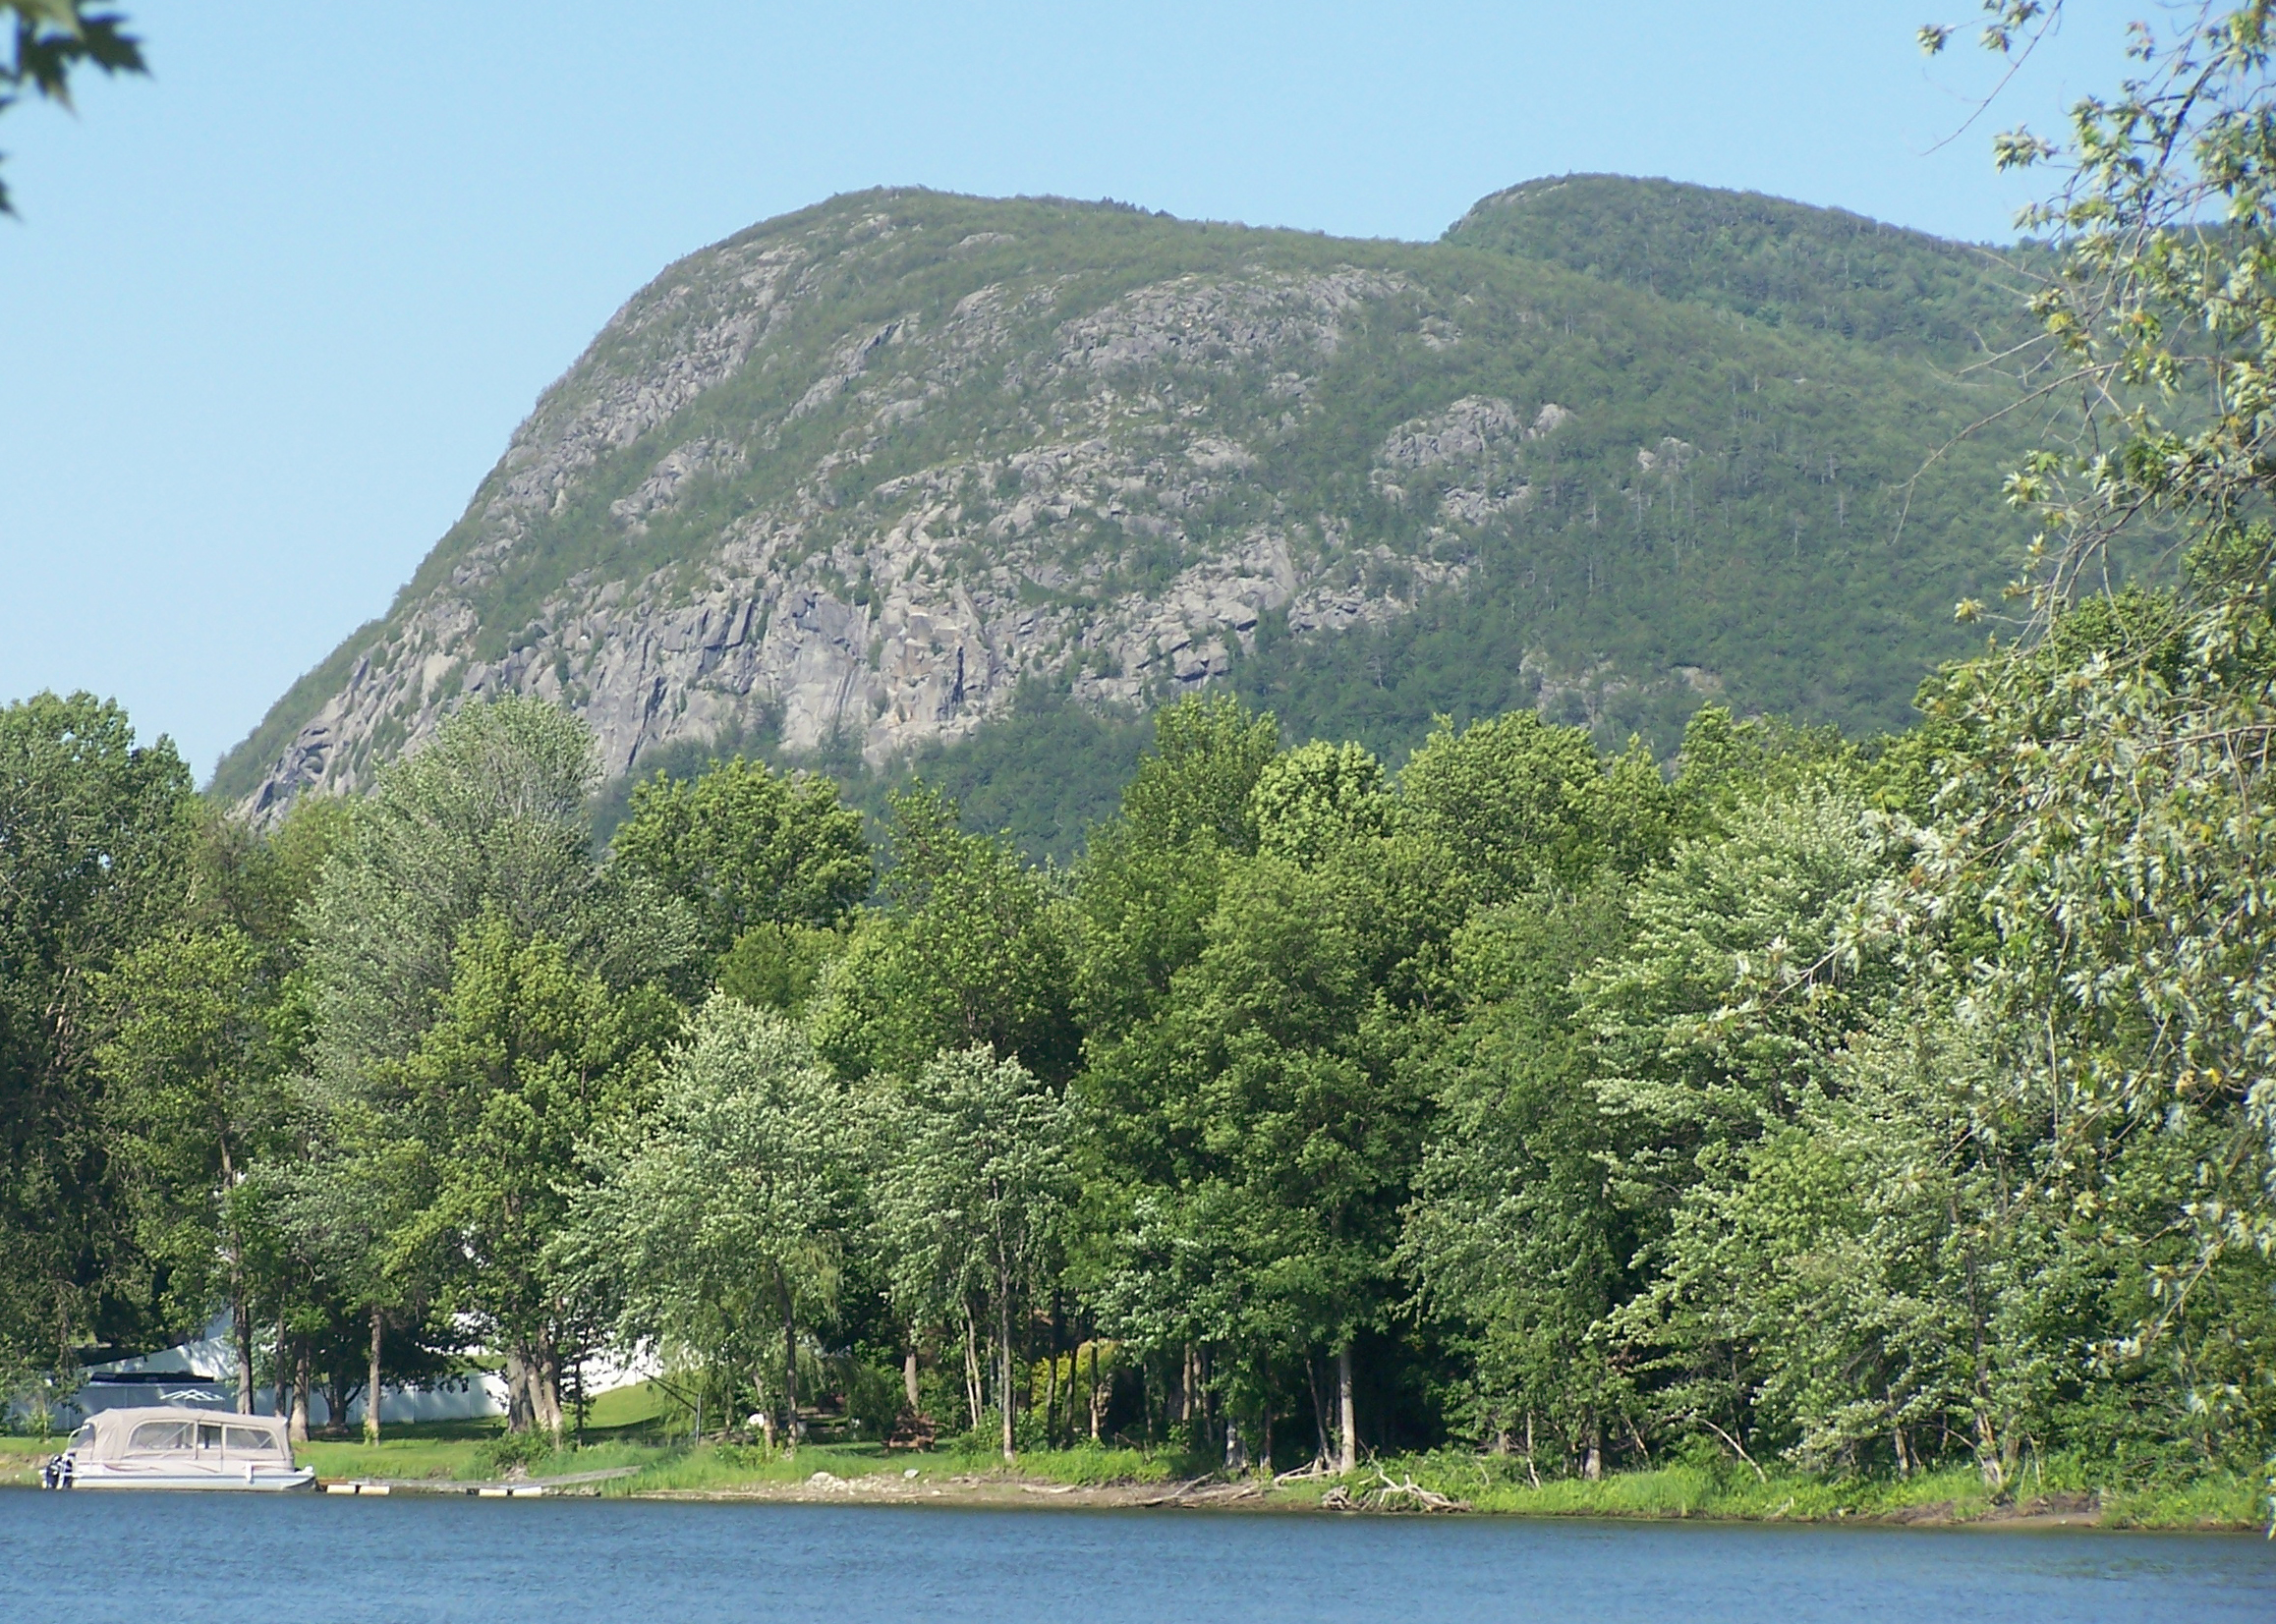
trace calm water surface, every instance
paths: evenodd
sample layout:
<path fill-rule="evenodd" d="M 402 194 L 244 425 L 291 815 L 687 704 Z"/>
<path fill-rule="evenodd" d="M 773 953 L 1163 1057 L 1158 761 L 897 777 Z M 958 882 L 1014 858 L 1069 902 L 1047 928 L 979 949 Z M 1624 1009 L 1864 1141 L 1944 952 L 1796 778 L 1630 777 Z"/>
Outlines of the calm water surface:
<path fill-rule="evenodd" d="M 1163 1512 L 1114 1513 L 717 1504 L 0 1491 L 0 1616 L 30 1621 L 286 1620 L 309 1624 L 632 1620 L 670 1624 L 740 1620 L 986 1620 L 990 1624 L 1124 1624 L 1160 1620 L 1308 1624 L 1565 1620 L 1603 1624 L 1789 1620 L 1966 1620 L 1969 1624 L 2276 1620 L 2276 1548 L 2258 1538 L 1622 1524 L 1478 1519 L 1393 1520 Z"/>

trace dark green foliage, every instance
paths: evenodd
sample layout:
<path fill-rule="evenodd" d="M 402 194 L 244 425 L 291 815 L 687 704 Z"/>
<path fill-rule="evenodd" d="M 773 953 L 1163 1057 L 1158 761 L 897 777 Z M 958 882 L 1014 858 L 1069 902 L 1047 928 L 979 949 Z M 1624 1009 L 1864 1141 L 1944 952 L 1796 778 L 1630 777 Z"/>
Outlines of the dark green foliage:
<path fill-rule="evenodd" d="M 847 939 L 835 930 L 762 923 L 743 932 L 715 964 L 718 991 L 754 1006 L 791 1014 L 800 1013 L 820 986 L 828 964 L 843 950 Z"/>
<path fill-rule="evenodd" d="M 610 849 L 615 862 L 685 904 L 697 920 L 705 952 L 716 958 L 757 925 L 831 928 L 871 890 L 875 871 L 859 814 L 841 806 L 829 780 L 806 775 L 780 776 L 763 764 L 739 758 L 721 762 L 692 781 L 675 782 L 660 771 L 633 794 L 629 818 L 615 830 Z"/>
<path fill-rule="evenodd" d="M 954 806 L 921 785 L 892 800 L 892 861 L 882 884 L 884 908 L 865 918 L 831 975 L 825 999 L 816 1015 L 817 1047 L 843 1076 L 858 1079 L 878 1072 L 907 1078 L 938 1052 L 985 1047 L 1051 1082 L 1062 1082 L 1074 1065 L 1080 1036 L 1070 1006 L 1067 923 L 1046 879 L 1021 866 L 1014 852 L 998 838 L 963 833 Z"/>
<path fill-rule="evenodd" d="M 1957 366 L 2004 352 L 2037 332 L 2026 304 L 2048 256 L 2030 249 L 2001 251 L 1955 243 L 1838 210 L 1808 206 L 1766 196 L 1609 175 L 1570 175 L 1532 181 L 1481 200 L 1447 232 L 1443 242 L 1562 265 L 1674 299 L 1709 305 L 1772 326 L 1819 332 Z"/>
<path fill-rule="evenodd" d="M 132 1243 L 127 1194 L 105 1131 L 105 1088 L 93 1057 L 101 1033 L 96 978 L 184 916 L 195 835 L 186 769 L 167 739 L 141 747 L 123 710 L 89 696 L 42 694 L 0 709 L 0 1355 L 69 1366 L 75 1345 L 132 1339 L 146 1331 L 147 1265 Z"/>
<path fill-rule="evenodd" d="M 96 68 L 108 75 L 147 73 L 139 39 L 125 30 L 126 18 L 116 13 L 91 10 L 87 0 L 12 0 L 0 6 L 0 112 L 4 112 L 26 92 L 70 106 L 70 78 L 83 67 Z M 15 214 L 7 187 L 0 183 L 0 215 Z"/>
<path fill-rule="evenodd" d="M 1083 850 L 1092 826 L 1109 818 L 1153 730 L 1148 720 L 1097 712 L 1073 702 L 1062 690 L 1037 682 L 1022 688 L 1011 716 L 984 723 L 970 738 L 948 747 L 932 746 L 916 754 L 905 770 L 857 780 L 847 792 L 875 816 L 882 814 L 889 795 L 920 778 L 958 806 L 967 830 L 1005 834 L 1028 862 L 1070 865 Z"/>

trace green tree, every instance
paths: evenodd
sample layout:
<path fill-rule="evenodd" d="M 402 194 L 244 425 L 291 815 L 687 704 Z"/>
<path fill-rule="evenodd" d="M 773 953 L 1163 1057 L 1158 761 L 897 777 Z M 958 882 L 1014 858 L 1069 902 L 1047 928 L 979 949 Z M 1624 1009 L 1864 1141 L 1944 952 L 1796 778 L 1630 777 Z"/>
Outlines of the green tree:
<path fill-rule="evenodd" d="M 1656 1274 L 1668 1267 L 1668 1236 L 1691 1191 L 1723 1181 L 1759 1139 L 1782 1128 L 1826 1089 L 1846 1035 L 1870 1023 L 1891 995 L 1894 979 L 1887 957 L 1870 958 L 1844 944 L 1846 928 L 1895 856 L 1861 802 L 1836 789 L 1775 794 L 1737 809 L 1729 837 L 1690 840 L 1637 885 L 1628 904 L 1628 938 L 1623 954 L 1585 973 L 1579 1020 L 1592 1041 L 1592 1086 L 1611 1129 L 1604 1157 L 1613 1198 L 1628 1209 L 1645 1260 Z M 1654 1355 L 1656 1422 L 1716 1428 L 1739 1451 L 1754 1422 L 1747 1404 L 1751 1347 L 1717 1333 L 1715 1317 L 1652 1319 L 1640 1310 L 1618 1318 L 1631 1349 Z"/>
<path fill-rule="evenodd" d="M 848 1092 L 821 1063 L 802 1035 L 779 1016 L 723 996 L 707 1003 L 638 1122 L 596 1141 L 598 1181 L 575 1193 L 571 1222 L 557 1244 L 567 1263 L 616 1299 L 615 1333 L 628 1345 L 687 1355 L 706 1367 L 722 1367 L 749 1376 L 756 1400 L 793 1442 L 797 1437 L 799 1329 L 824 1324 L 836 1308 L 848 1243 L 864 1218 L 859 1160 Z"/>
<path fill-rule="evenodd" d="M 1257 834 L 1251 801 L 1259 775 L 1280 751 L 1278 725 L 1270 715 L 1253 715 L 1230 697 L 1187 699 L 1156 714 L 1154 747 L 1142 757 L 1113 818 L 1093 832 L 1076 888 L 1078 938 L 1076 1000 L 1084 1028 L 1093 1035 L 1116 1036 L 1157 1009 L 1175 971 L 1199 954 L 1224 859 L 1254 852 Z"/>
<path fill-rule="evenodd" d="M 718 763 L 693 780 L 674 782 L 661 773 L 633 792 L 630 815 L 612 839 L 615 861 L 649 876 L 663 890 L 686 903 L 698 922 L 706 956 L 717 960 L 758 927 L 831 929 L 868 894 L 874 881 L 874 865 L 858 812 L 842 805 L 831 780 L 809 774 L 779 775 L 762 763 L 741 757 Z"/>
<path fill-rule="evenodd" d="M 147 1330 L 148 1273 L 134 1245 L 133 1224 L 105 1129 L 104 1085 L 93 1054 L 101 1034 L 96 978 L 180 919 L 193 845 L 189 774 L 167 739 L 140 747 L 120 707 L 81 693 L 66 699 L 44 694 L 0 709 L 0 1348 L 42 1369 L 67 1369 L 78 1343 L 132 1341 Z"/>
<path fill-rule="evenodd" d="M 1392 1256 L 1429 1110 L 1405 1061 L 1432 998 L 1443 991 L 1443 949 L 1465 905 L 1451 858 L 1432 841 L 1369 833 L 1388 820 L 1365 755 L 1311 751 L 1263 769 L 1255 800 L 1272 812 L 1261 838 L 1317 856 L 1309 865 L 1265 853 L 1225 863 L 1199 955 L 1175 972 L 1156 1015 L 1117 1039 L 1093 1042 L 1082 1080 L 1109 1177 L 1092 1220 L 1111 1230 L 1095 1290 L 1109 1330 L 1145 1346 L 1200 1345 L 1214 1350 L 1230 1397 L 1253 1428 L 1269 1430 L 1275 1367 L 1328 1353 L 1337 1364 L 1335 1433 L 1346 1465 L 1356 1448 L 1351 1349 L 1358 1332 L 1381 1322 L 1392 1294 Z"/>
<path fill-rule="evenodd" d="M 617 996 L 598 977 L 576 969 L 563 946 L 541 935 L 525 940 L 493 915 L 465 932 L 438 1017 L 397 1071 L 401 1127 L 426 1195 L 394 1244 L 427 1260 L 443 1311 L 471 1315 L 490 1346 L 506 1354 L 513 1430 L 541 1429 L 561 1437 L 562 1333 L 572 1312 L 563 1272 L 550 1251 L 589 1173 L 579 1150 L 633 1113 L 652 1084 L 657 1050 L 676 1034 L 677 1007 L 647 988 Z"/>
<path fill-rule="evenodd" d="M 1606 1432 L 1634 1411 L 1632 1384 L 1600 1332 L 1607 1315 L 1638 1287 L 1635 1214 L 1613 1198 L 1604 1167 L 1615 1138 L 1590 1082 L 1594 1053 L 1579 1017 L 1579 978 L 1599 961 L 1617 959 L 1628 933 L 1622 890 L 1602 883 L 1571 898 L 1539 895 L 1482 912 L 1455 938 L 1453 976 L 1463 1015 L 1418 1061 L 1439 1109 L 1401 1233 L 1400 1261 L 1416 1288 L 1417 1305 L 1462 1351 L 1457 1427 L 1500 1451 L 1521 1444 L 1529 1469 L 1535 1469 L 1544 1428 L 1586 1478 L 1602 1475 Z"/>
<path fill-rule="evenodd" d="M 1018 1395 L 1016 1327 L 1058 1245 L 1075 1196 L 1072 1151 L 1076 1125 L 1065 1099 L 1015 1060 L 982 1045 L 941 1054 L 904 1085 L 888 1085 L 877 1107 L 884 1151 L 880 1159 L 876 1195 L 890 1268 L 903 1301 L 965 1316 L 968 1333 L 976 1322 L 994 1322 L 1000 1445 L 1006 1461 L 1014 1458 Z"/>
<path fill-rule="evenodd" d="M 156 938 L 128 953 L 99 982 L 109 1035 L 95 1053 L 108 1084 L 105 1103 L 142 1247 L 162 1280 L 160 1309 L 169 1323 L 197 1323 L 219 1303 L 231 1312 L 237 1357 L 237 1408 L 251 1414 L 255 1398 L 255 1319 L 256 1173 L 286 1147 L 293 1101 L 285 1081 L 296 1052 L 293 1028 L 254 942 L 230 925 L 213 932 Z"/>
<path fill-rule="evenodd" d="M 507 700 L 461 708 L 421 751 L 390 765 L 327 857 L 305 916 L 313 1096 L 325 1123 L 304 1207 L 334 1259 L 333 1273 L 367 1296 L 374 1387 L 388 1323 L 406 1332 L 445 1298 L 454 1278 L 422 1223 L 438 1211 L 438 1142 L 413 1134 L 413 1059 L 444 1009 L 470 931 L 555 946 L 581 998 L 590 980 L 616 995 L 674 974 L 694 948 L 683 908 L 642 876 L 593 863 L 588 807 L 595 774 L 591 736 L 576 719 L 535 700 Z M 535 1338 L 542 1324 L 525 1294 L 498 1323 L 502 1335 Z M 552 1407 L 558 1374 L 544 1342 L 520 1349 L 535 1361 L 542 1395 L 528 1402 Z M 352 1261 L 340 1250 L 359 1243 L 371 1251 Z"/>
<path fill-rule="evenodd" d="M 1060 900 L 1044 877 L 1024 868 L 1006 840 L 963 833 L 953 805 L 921 787 L 893 799 L 892 864 L 883 880 L 885 907 L 862 920 L 844 953 L 831 967 L 815 1017 L 818 1048 L 841 1074 L 853 1079 L 875 1071 L 909 1078 L 942 1051 L 986 1045 L 1054 1082 L 1064 1080 L 1076 1063 L 1080 1037 L 1069 1006 L 1067 925 Z"/>
<path fill-rule="evenodd" d="M 1400 772 L 1401 811 L 1414 826 L 1453 851 L 1483 904 L 1499 903 L 1546 885 L 1579 886 L 1609 864 L 1628 873 L 1663 856 L 1674 831 L 1675 803 L 1656 766 L 1639 745 L 1608 763 L 1585 729 L 1553 726 L 1531 711 L 1518 711 L 1456 732 L 1445 717 Z"/>

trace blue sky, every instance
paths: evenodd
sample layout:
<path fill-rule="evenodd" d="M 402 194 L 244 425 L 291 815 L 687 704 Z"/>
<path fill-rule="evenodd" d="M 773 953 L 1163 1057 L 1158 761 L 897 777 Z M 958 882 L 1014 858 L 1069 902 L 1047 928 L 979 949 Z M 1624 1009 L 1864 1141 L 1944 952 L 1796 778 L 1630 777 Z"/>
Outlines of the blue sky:
<path fill-rule="evenodd" d="M 201 779 L 295 677 L 386 604 L 502 449 L 513 427 L 617 306 L 669 260 L 766 217 L 872 184 L 1118 198 L 1190 216 L 1404 239 L 1434 238 L 1480 195 L 1542 173 L 1617 171 L 1758 190 L 1964 238 L 1999 239 L 2031 186 L 1990 172 L 1989 134 L 2020 120 L 2049 127 L 2070 98 L 2116 83 L 2124 6 L 2072 0 L 2064 35 L 1989 118 L 1943 145 L 1995 76 L 1972 48 L 1928 65 L 1911 43 L 1918 23 L 1968 20 L 1974 0 L 1632 0 L 1625 4 L 1011 4 L 537 3 L 321 5 L 256 0 L 118 0 L 145 40 L 154 79 L 86 85 L 76 116 L 33 105 L 0 119 L 21 222 L 0 222 L 0 700 L 85 687 L 126 702 L 142 734 L 171 733 Z"/>

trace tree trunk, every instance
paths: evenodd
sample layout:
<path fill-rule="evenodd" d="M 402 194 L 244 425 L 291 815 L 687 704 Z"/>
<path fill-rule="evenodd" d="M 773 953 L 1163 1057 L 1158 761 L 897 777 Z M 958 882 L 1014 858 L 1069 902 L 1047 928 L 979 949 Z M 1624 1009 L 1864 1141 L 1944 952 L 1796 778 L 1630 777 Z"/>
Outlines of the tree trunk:
<path fill-rule="evenodd" d="M 1055 1440 L 1055 1428 L 1059 1390 L 1057 1356 L 1057 1339 L 1055 1334 L 1048 1351 L 1049 1368 L 1045 1416 L 1045 1443 L 1047 1448 L 1053 1446 Z"/>
<path fill-rule="evenodd" d="M 1602 1480 L 1603 1472 L 1601 1429 L 1595 1418 L 1591 1417 L 1586 1425 L 1585 1437 L 1585 1452 L 1581 1475 L 1586 1481 L 1597 1482 Z"/>
<path fill-rule="evenodd" d="M 921 1413 L 918 1353 L 912 1331 L 910 1342 L 905 1351 L 903 1365 L 904 1393 L 909 1413 L 913 1419 Z"/>
<path fill-rule="evenodd" d="M 783 1387 L 785 1408 L 784 1432 L 787 1448 L 793 1453 L 800 1438 L 797 1386 L 795 1326 L 787 1292 L 783 1294 L 782 1325 L 784 1356 Z"/>
<path fill-rule="evenodd" d="M 311 1390 L 312 1375 L 310 1351 L 305 1343 L 296 1346 L 288 1437 L 293 1443 L 307 1442 L 310 1434 Z"/>
<path fill-rule="evenodd" d="M 272 1414 L 281 1419 L 288 1415 L 291 1395 L 291 1375 L 289 1322 L 285 1312 L 280 1309 L 272 1372 L 273 1399 Z"/>
<path fill-rule="evenodd" d="M 984 1414 L 983 1380 L 978 1353 L 976 1323 L 968 1302 L 964 1309 L 964 1348 L 968 1410 L 968 1429 L 977 1431 Z"/>
<path fill-rule="evenodd" d="M 1356 1420 L 1350 1346 L 1347 1341 L 1337 1350 L 1337 1377 L 1339 1426 L 1337 1467 L 1338 1473 L 1349 1474 L 1356 1470 Z"/>
<path fill-rule="evenodd" d="M 1977 1446 L 1982 1482 L 1996 1495 L 2002 1492 L 2014 1476 L 2020 1453 L 2019 1440 L 2011 1430 L 2003 1439 L 1986 1409 L 1979 1408 L 1976 1417 Z"/>
<path fill-rule="evenodd" d="M 1004 1460 L 1010 1462 L 1016 1459 L 1014 1429 L 1013 1362 L 1011 1294 L 1008 1275 L 999 1271 L 998 1292 L 998 1325 L 1000 1337 L 999 1357 L 1001 1415 L 1001 1447 Z"/>
<path fill-rule="evenodd" d="M 508 1431 L 518 1434 L 534 1430 L 535 1421 L 531 1390 L 529 1358 L 523 1346 L 517 1343 L 507 1349 L 504 1377 L 508 1390 Z"/>
<path fill-rule="evenodd" d="M 1324 1467 L 1334 1456 L 1335 1452 L 1332 1446 L 1326 1406 L 1323 1396 L 1316 1360 L 1308 1350 L 1306 1356 L 1308 1386 L 1312 1400 L 1312 1409 L 1315 1422 L 1317 1445 L 1315 1460 Z"/>
<path fill-rule="evenodd" d="M 1224 1468 L 1229 1473 L 1245 1470 L 1248 1462 L 1237 1420 L 1228 1412 L 1225 1417 L 1224 1428 Z"/>
<path fill-rule="evenodd" d="M 254 1330 L 248 1302 L 240 1282 L 233 1280 L 232 1305 L 234 1340 L 236 1345 L 237 1386 L 236 1408 L 238 1413 L 248 1415 L 256 1414 L 256 1391 Z"/>
<path fill-rule="evenodd" d="M 384 1311 L 375 1305 L 370 1310 L 370 1334 L 369 1372 L 367 1389 L 367 1412 L 364 1430 L 367 1444 L 377 1445 L 380 1437 L 380 1402 L 381 1398 Z M 339 1419 L 345 1423 L 345 1415 Z"/>
<path fill-rule="evenodd" d="M 533 1418 L 537 1426 L 548 1433 L 554 1447 L 561 1445 L 564 1429 L 561 1391 L 561 1368 L 557 1341 L 548 1327 L 541 1331 L 534 1344 L 531 1373 Z"/>
<path fill-rule="evenodd" d="M 1106 1394 L 1101 1391 L 1099 1375 L 1099 1346 L 1094 1327 L 1094 1334 L 1089 1344 L 1091 1369 L 1088 1392 L 1090 1441 L 1096 1444 L 1100 1441 Z"/>

